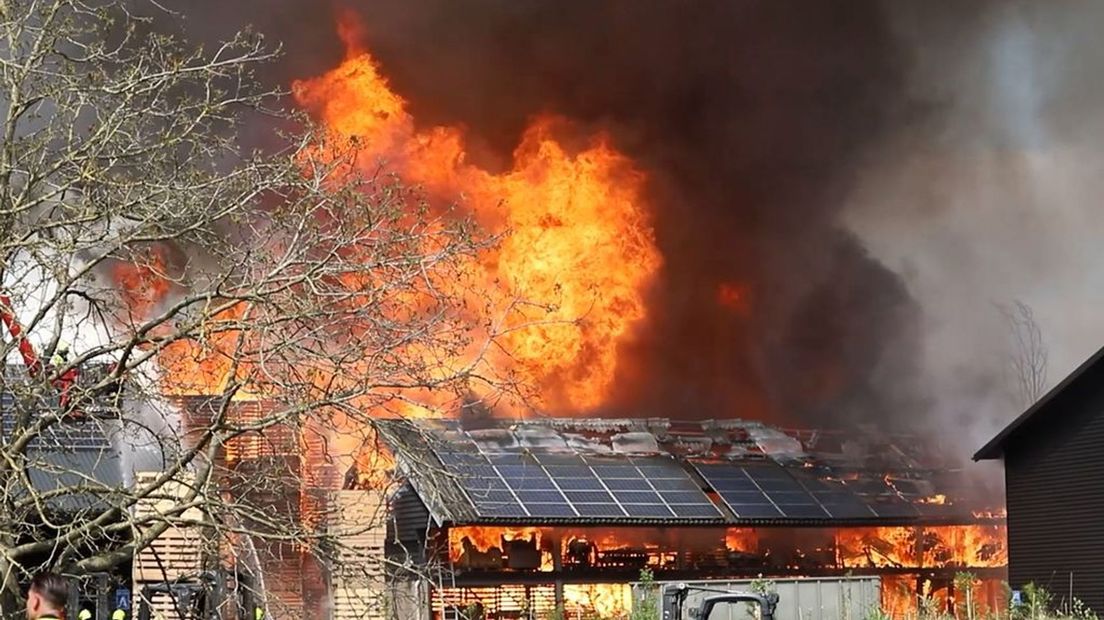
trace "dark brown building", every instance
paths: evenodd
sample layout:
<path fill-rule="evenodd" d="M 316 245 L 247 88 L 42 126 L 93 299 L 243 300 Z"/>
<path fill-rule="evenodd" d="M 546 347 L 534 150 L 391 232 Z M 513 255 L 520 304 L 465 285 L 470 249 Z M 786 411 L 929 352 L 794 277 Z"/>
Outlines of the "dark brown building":
<path fill-rule="evenodd" d="M 1061 605 L 1076 597 L 1099 614 L 1104 612 L 1104 352 L 1103 348 L 1003 430 L 975 454 L 975 460 L 1002 459 L 1005 467 L 1010 584 L 1015 591 L 1030 583 L 1045 587 Z"/>

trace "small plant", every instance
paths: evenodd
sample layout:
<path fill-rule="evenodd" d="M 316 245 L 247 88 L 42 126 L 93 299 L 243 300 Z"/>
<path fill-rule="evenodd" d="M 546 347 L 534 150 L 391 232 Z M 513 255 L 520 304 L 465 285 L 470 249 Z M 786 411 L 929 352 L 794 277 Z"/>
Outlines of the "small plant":
<path fill-rule="evenodd" d="M 775 591 L 775 585 L 772 580 L 763 578 L 760 574 L 756 579 L 751 582 L 750 589 L 757 594 L 764 595 Z"/>
<path fill-rule="evenodd" d="M 893 620 L 889 613 L 879 608 L 872 608 L 863 616 L 863 620 Z"/>
<path fill-rule="evenodd" d="M 760 574 L 756 579 L 752 580 L 750 586 L 750 590 L 755 593 L 761 595 L 766 595 L 775 592 L 776 586 L 772 580 L 763 578 Z M 747 613 L 749 617 L 758 620 L 761 616 L 762 611 L 757 604 L 747 603 Z"/>
<path fill-rule="evenodd" d="M 1046 615 L 1051 605 L 1052 595 L 1045 589 L 1032 582 L 1025 585 L 1022 591 L 1023 599 L 1022 604 L 1017 611 L 1020 613 L 1017 617 L 1032 620 L 1040 620 L 1046 617 Z"/>
<path fill-rule="evenodd" d="M 965 620 L 975 620 L 978 616 L 977 604 L 974 591 L 976 580 L 975 574 L 967 572 L 958 572 L 954 578 L 955 604 L 956 616 Z"/>
<path fill-rule="evenodd" d="M 660 620 L 660 614 L 658 596 L 658 586 L 655 582 L 653 572 L 648 569 L 643 569 L 640 574 L 638 588 L 638 598 L 634 603 L 632 611 L 629 617 L 630 620 Z"/>
<path fill-rule="evenodd" d="M 1068 614 L 1070 618 L 1080 620 L 1098 620 L 1098 616 L 1079 599 L 1073 598 Z"/>

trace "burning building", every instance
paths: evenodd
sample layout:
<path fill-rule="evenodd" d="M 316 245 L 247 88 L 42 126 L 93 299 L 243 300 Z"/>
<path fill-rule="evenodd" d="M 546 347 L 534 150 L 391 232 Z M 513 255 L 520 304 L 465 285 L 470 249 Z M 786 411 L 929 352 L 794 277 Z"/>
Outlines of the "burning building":
<path fill-rule="evenodd" d="M 252 591 L 274 617 L 295 617 L 307 613 L 334 618 L 540 618 L 560 610 L 572 617 L 619 618 L 634 605 L 632 586 L 647 569 L 658 582 L 867 578 L 879 581 L 882 608 L 895 617 L 915 609 L 921 596 L 950 609 L 967 598 L 975 608 L 999 608 L 1007 560 L 1003 512 L 985 504 L 959 471 L 909 437 L 888 436 L 873 429 L 845 433 L 783 429 L 744 420 L 593 419 L 548 418 L 529 420 L 391 419 L 374 422 L 376 436 L 346 472 L 290 427 L 247 434 L 228 444 L 220 458 L 221 492 L 236 503 L 256 506 L 260 514 L 200 565 L 220 564 L 252 584 Z M 236 416 L 259 416 L 275 404 L 261 400 L 231 403 Z M 189 399 L 189 425 L 198 426 L 214 399 Z M 312 551 L 311 541 L 324 538 L 331 551 L 325 558 Z M 263 533 L 285 521 L 274 538 Z"/>
<path fill-rule="evenodd" d="M 549 420 L 489 423 L 471 430 L 452 420 L 380 422 L 380 435 L 392 451 L 401 484 L 388 501 L 386 553 L 391 591 L 407 593 L 403 617 L 447 618 L 478 608 L 489 618 L 530 617 L 557 609 L 615 617 L 631 605 L 630 585 L 647 568 L 660 580 L 813 577 L 872 575 L 881 577 L 883 606 L 893 614 L 915 606 L 916 594 L 928 594 L 954 605 L 957 573 L 972 573 L 971 595 L 985 606 L 1000 605 L 998 588 L 1006 563 L 1003 520 L 970 499 L 977 496 L 957 482 L 960 477 L 915 449 L 915 444 L 873 434 L 784 431 L 757 423 L 736 420 L 681 423 L 663 419 Z M 350 487 L 371 486 L 371 477 L 354 474 L 349 477 Z"/>
<path fill-rule="evenodd" d="M 435 215 L 457 211 L 499 241 L 474 257 L 430 274 L 409 267 L 437 249 L 432 235 L 402 244 L 402 255 L 372 254 L 374 235 L 342 249 L 343 269 L 319 280 L 339 299 L 364 313 L 329 314 L 333 297 L 310 298 L 298 341 L 282 312 L 305 301 L 307 286 L 262 308 L 226 305 L 221 327 L 161 349 L 162 394 L 183 400 L 184 434 L 216 436 L 219 499 L 244 512 L 246 523 L 222 526 L 241 542 L 220 559 L 252 574 L 273 613 L 349 616 L 385 590 L 393 605 L 441 616 L 472 604 L 500 617 L 556 608 L 615 611 L 628 605 L 627 584 L 649 568 L 661 579 L 818 576 L 865 572 L 882 578 L 889 607 L 893 592 L 949 592 L 960 569 L 991 581 L 1004 567 L 1002 522 L 958 483 L 959 471 L 923 452 L 916 438 L 892 439 L 857 423 L 900 429 L 912 410 L 914 309 L 901 283 L 837 226 L 840 163 L 857 151 L 875 92 L 895 90 L 891 54 L 883 54 L 875 19 L 859 8 L 847 19 L 806 20 L 849 24 L 830 34 L 795 30 L 782 39 L 846 54 L 831 66 L 850 69 L 810 81 L 787 50 L 767 70 L 738 46 L 718 55 L 711 43 L 633 77 L 622 70 L 652 50 L 681 47 L 648 31 L 621 34 L 630 55 L 604 66 L 587 89 L 542 85 L 525 107 L 509 88 L 443 89 L 477 96 L 483 113 L 515 119 L 509 131 L 426 111 L 438 98 L 420 94 L 368 10 L 331 15 L 345 51 L 323 66 L 287 78 L 296 105 L 325 129 L 326 138 L 302 152 L 303 171 L 313 162 L 334 163 L 347 145 L 356 150 L 348 176 L 395 177 L 420 192 Z M 783 424 L 829 424 L 851 432 L 783 431 L 760 423 L 579 419 L 481 423 L 372 421 L 368 418 L 449 415 L 468 396 L 509 416 L 662 415 L 699 410 Z M 114 269 L 113 278 L 135 316 L 145 317 L 178 292 L 171 282 L 189 248 L 146 256 L 147 269 Z M 681 41 L 763 45 L 757 23 L 782 23 L 771 7 L 730 14 L 720 5 L 675 28 Z M 308 414 L 286 424 L 265 399 L 282 399 L 324 418 L 330 397 L 350 384 L 367 388 L 340 403 L 365 419 L 313 433 Z M 360 439 L 357 426 L 380 430 L 391 456 L 372 464 L 334 448 Z M 617 12 L 599 16 L 579 2 L 563 24 L 626 23 Z M 735 59 L 753 63 L 736 72 L 765 79 L 716 88 L 712 75 L 729 75 Z M 222 426 L 212 424 L 201 395 L 220 408 L 243 392 Z M 324 534 L 338 547 L 329 565 L 308 551 Z M 750 36 L 697 32 L 698 24 L 740 24 Z M 642 8 L 643 22 L 666 26 L 671 16 Z M 804 109 L 829 99 L 840 119 Z M 402 483 L 391 490 L 378 473 L 393 466 Z M 250 331 L 243 315 L 268 318 L 267 329 Z M 379 291 L 394 281 L 411 283 L 379 302 Z M 619 94 L 607 100 L 597 87 L 617 82 Z M 675 85 L 656 97 L 652 76 Z M 509 134 L 490 147 L 484 142 L 491 133 Z M 370 207 L 343 215 L 371 218 Z"/>

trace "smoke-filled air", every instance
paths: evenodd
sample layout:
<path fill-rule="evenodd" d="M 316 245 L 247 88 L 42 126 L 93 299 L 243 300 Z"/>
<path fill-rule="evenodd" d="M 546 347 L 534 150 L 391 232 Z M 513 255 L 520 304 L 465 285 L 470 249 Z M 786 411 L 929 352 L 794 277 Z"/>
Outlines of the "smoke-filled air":
<path fill-rule="evenodd" d="M 264 79 L 289 90 L 288 104 L 365 150 L 355 164 L 361 173 L 392 173 L 425 189 L 435 209 L 457 209 L 499 240 L 473 268 L 505 335 L 488 357 L 530 388 L 531 399 L 510 415 L 606 415 L 757 419 L 784 425 L 915 429 L 955 441 L 962 457 L 1024 407 L 1013 364 L 1025 311 L 1048 354 L 1047 386 L 1087 356 L 1103 335 L 1091 326 L 1092 302 L 1104 288 L 1083 278 L 1093 260 L 1095 160 L 1089 147 L 1101 129 L 1093 112 L 1101 94 L 1093 73 L 1104 59 L 1091 29 L 1100 8 L 975 2 L 967 6 L 865 1 L 802 3 L 751 2 L 643 3 L 443 1 L 284 2 L 187 2 L 179 28 L 194 40 L 218 41 L 246 21 L 284 44 L 282 58 L 262 71 Z M 269 145 L 274 128 L 259 119 L 240 138 L 251 145 Z M 512 332 L 509 326 L 539 316 L 542 323 Z"/>

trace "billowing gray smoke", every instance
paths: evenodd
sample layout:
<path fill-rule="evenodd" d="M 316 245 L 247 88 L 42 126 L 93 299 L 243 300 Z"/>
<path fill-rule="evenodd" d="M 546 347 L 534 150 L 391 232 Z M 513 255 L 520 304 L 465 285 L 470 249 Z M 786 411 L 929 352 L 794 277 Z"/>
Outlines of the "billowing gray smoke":
<path fill-rule="evenodd" d="M 187 1 L 188 33 L 203 39 L 223 38 L 246 22 L 286 43 L 286 59 L 265 77 L 279 83 L 318 74 L 338 63 L 343 49 L 334 32 L 335 12 L 350 8 L 364 18 L 368 46 L 422 124 L 466 125 L 481 165 L 493 167 L 506 159 L 531 115 L 550 111 L 611 133 L 617 145 L 650 172 L 656 232 L 666 265 L 651 295 L 649 322 L 623 358 L 623 393 L 614 413 L 684 417 L 743 416 L 796 424 L 838 426 L 862 422 L 894 427 L 931 419 L 944 428 L 983 401 L 992 420 L 1012 414 L 989 397 L 1001 390 L 1003 361 L 995 347 L 1007 334 L 991 302 L 1023 297 L 1048 321 L 1058 309 L 1034 298 L 1030 287 L 1052 264 L 1030 227 L 1061 204 L 1041 200 L 1027 167 L 1059 168 L 1056 159 L 1029 157 L 1048 140 L 1041 126 L 1024 124 L 1052 104 L 1055 119 L 1071 111 L 1034 96 L 1055 87 L 1047 63 L 1065 63 L 1030 33 L 1042 16 L 1026 16 L 1020 31 L 997 28 L 1011 9 L 981 6 L 950 11 L 915 2 L 911 7 L 861 0 L 818 2 L 515 0 L 379 0 L 322 6 L 314 0 Z M 1089 226 L 1069 221 L 1085 240 Z M 1092 95 L 1096 87 L 1083 83 L 1077 93 Z M 1060 127 L 1072 137 L 1080 125 Z M 1086 57 L 1079 68 L 1100 66 Z"/>
<path fill-rule="evenodd" d="M 916 54 L 906 87 L 910 99 L 933 108 L 919 123 L 884 134 L 865 161 L 844 219 L 882 262 L 901 275 L 922 309 L 922 362 L 933 412 L 926 418 L 936 426 L 957 431 L 945 436 L 959 440 L 963 451 L 978 447 L 1022 405 L 1007 387 L 1015 379 L 1008 330 L 993 306 L 1017 298 L 1032 308 L 1049 355 L 1048 385 L 1055 383 L 1104 344 L 1104 324 L 1097 311 L 1104 296 L 1101 189 L 1104 87 L 1099 78 L 1104 62 L 1104 48 L 1095 27 L 1104 21 L 1104 5 L 1088 2 L 1063 3 L 999 3 L 966 19 L 952 11 L 895 12 L 894 33 Z"/>

